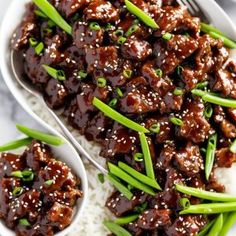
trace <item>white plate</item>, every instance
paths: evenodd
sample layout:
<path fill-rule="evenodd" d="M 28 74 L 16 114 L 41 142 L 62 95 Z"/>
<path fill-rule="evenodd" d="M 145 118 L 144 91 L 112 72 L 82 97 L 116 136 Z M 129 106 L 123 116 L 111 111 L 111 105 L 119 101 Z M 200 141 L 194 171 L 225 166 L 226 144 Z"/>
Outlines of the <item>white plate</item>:
<path fill-rule="evenodd" d="M 12 36 L 13 32 L 18 25 L 22 18 L 22 16 L 25 11 L 24 5 L 31 0 L 13 0 L 4 18 L 0 32 L 0 66 L 2 73 L 4 79 L 8 87 L 17 100 L 21 105 L 33 118 L 39 122 L 46 128 L 50 130 L 55 133 L 54 129 L 49 126 L 46 121 L 39 118 L 32 110 L 26 98 L 22 95 L 22 90 L 17 87 L 9 65 L 9 42 Z M 214 0 L 197 0 L 203 9 L 207 9 L 207 13 L 211 20 L 214 25 L 225 33 L 232 38 L 236 40 L 236 31 L 234 25 L 230 19 L 224 11 L 218 6 Z M 236 236 L 236 226 L 234 228 L 228 236 Z"/>

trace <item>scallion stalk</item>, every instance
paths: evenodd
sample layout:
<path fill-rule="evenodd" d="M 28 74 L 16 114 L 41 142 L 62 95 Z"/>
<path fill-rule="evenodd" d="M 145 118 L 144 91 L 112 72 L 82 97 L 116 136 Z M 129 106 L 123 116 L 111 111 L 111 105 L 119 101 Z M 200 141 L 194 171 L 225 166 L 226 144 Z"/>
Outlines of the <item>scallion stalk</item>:
<path fill-rule="evenodd" d="M 119 225 L 111 221 L 104 221 L 104 223 L 103 223 L 114 235 L 119 236 L 132 236 L 128 231 Z"/>
<path fill-rule="evenodd" d="M 136 220 L 137 218 L 138 220 L 139 214 L 132 214 L 134 215 L 130 215 L 118 218 L 114 220 L 114 224 L 115 223 L 119 225 L 124 225 L 132 222 Z"/>
<path fill-rule="evenodd" d="M 12 150 L 25 146 L 29 145 L 32 141 L 32 138 L 24 138 L 22 139 L 16 140 L 5 144 L 1 146 L 0 147 L 0 152 L 9 151 L 7 150 Z"/>

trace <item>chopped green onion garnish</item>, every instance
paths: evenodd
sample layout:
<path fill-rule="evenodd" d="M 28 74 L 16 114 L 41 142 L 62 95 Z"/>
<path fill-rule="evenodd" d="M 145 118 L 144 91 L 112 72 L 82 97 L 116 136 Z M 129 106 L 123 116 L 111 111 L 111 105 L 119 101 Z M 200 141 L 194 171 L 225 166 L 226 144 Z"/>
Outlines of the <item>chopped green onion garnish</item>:
<path fill-rule="evenodd" d="M 117 93 L 119 97 L 123 97 L 123 93 L 121 89 L 119 88 L 116 89 L 116 93 Z"/>
<path fill-rule="evenodd" d="M 193 196 L 193 197 L 197 197 L 197 198 L 209 200 L 217 202 L 219 201 L 222 202 L 236 202 L 236 196 L 231 195 L 224 193 L 219 193 L 208 191 L 203 190 L 191 187 L 184 186 L 182 185 L 176 184 L 176 190 L 182 193 Z"/>
<path fill-rule="evenodd" d="M 175 88 L 175 91 L 174 89 L 173 93 L 175 96 L 179 96 L 183 95 L 183 90 L 180 88 Z"/>
<path fill-rule="evenodd" d="M 119 225 L 111 221 L 104 221 L 104 223 L 103 223 L 114 235 L 119 236 L 132 236 L 127 230 L 123 228 Z"/>
<path fill-rule="evenodd" d="M 221 236 L 219 233 L 221 230 L 223 226 L 224 221 L 223 218 L 223 214 L 220 214 L 216 219 L 216 220 L 212 226 L 213 227 L 209 230 L 208 235 L 209 236 L 214 236 L 218 235 Z"/>
<path fill-rule="evenodd" d="M 231 212 L 233 213 L 229 213 L 229 214 L 224 221 L 223 227 L 222 228 L 218 235 L 221 236 L 227 236 L 229 231 L 236 221 L 236 212 Z"/>
<path fill-rule="evenodd" d="M 155 21 L 154 19 L 153 19 L 142 10 L 135 5 L 131 2 L 129 0 L 125 0 L 125 3 L 127 10 L 140 19 L 144 23 L 150 27 L 154 29 L 158 29 L 159 27 Z"/>
<path fill-rule="evenodd" d="M 176 69 L 177 74 L 180 76 L 182 73 L 184 69 L 182 66 L 178 66 Z"/>
<path fill-rule="evenodd" d="M 98 180 L 103 184 L 105 182 L 104 175 L 105 174 L 99 173 L 98 176 Z"/>
<path fill-rule="evenodd" d="M 63 81 L 66 80 L 66 76 L 64 71 L 62 70 L 57 70 L 57 78 L 59 81 Z"/>
<path fill-rule="evenodd" d="M 228 202 L 224 203 L 208 203 L 204 204 L 192 205 L 186 209 L 185 209 L 179 213 L 180 215 L 189 214 L 215 214 L 227 212 L 231 212 L 236 211 L 236 202 Z"/>
<path fill-rule="evenodd" d="M 108 173 L 107 178 L 116 188 L 119 192 L 123 194 L 127 199 L 131 200 L 133 196 L 133 193 L 125 186 L 115 177 L 117 176 L 115 176 L 110 173 Z"/>
<path fill-rule="evenodd" d="M 44 48 L 44 46 L 43 42 L 40 42 L 35 48 L 35 53 L 38 55 L 40 55 Z"/>
<path fill-rule="evenodd" d="M 27 219 L 25 218 L 19 220 L 19 224 L 23 226 L 31 226 L 31 225 Z"/>
<path fill-rule="evenodd" d="M 93 101 L 93 105 L 98 109 L 104 113 L 107 116 L 130 129 L 135 131 L 140 132 L 149 133 L 149 129 L 148 131 L 144 126 L 142 126 L 135 122 L 127 118 L 116 111 L 100 100 L 98 98 L 94 97 Z"/>
<path fill-rule="evenodd" d="M 204 81 L 204 82 L 199 83 L 196 85 L 196 89 L 203 89 L 207 87 L 208 85 L 208 81 Z"/>
<path fill-rule="evenodd" d="M 0 152 L 9 151 L 7 150 L 12 150 L 25 146 L 29 145 L 32 141 L 32 138 L 25 138 L 21 139 L 14 141 L 8 143 L 1 146 L 0 147 Z"/>
<path fill-rule="evenodd" d="M 61 145 L 65 143 L 63 139 L 60 137 L 47 134 L 37 130 L 28 128 L 28 127 L 17 124 L 16 126 L 19 131 L 23 133 L 32 138 L 45 142 L 45 143 L 57 146 Z"/>
<path fill-rule="evenodd" d="M 144 157 L 142 153 L 135 153 L 134 156 L 134 160 L 138 162 L 143 162 L 144 158 L 143 160 Z"/>
<path fill-rule="evenodd" d="M 53 6 L 46 0 L 33 0 L 34 4 L 49 18 L 54 22 L 61 28 L 66 32 L 71 35 L 72 33 L 72 27 L 67 23 Z"/>
<path fill-rule="evenodd" d="M 170 120 L 170 122 L 177 126 L 182 126 L 183 125 L 183 121 L 180 119 L 175 117 L 171 117 Z"/>
<path fill-rule="evenodd" d="M 130 36 L 139 29 L 139 26 L 135 24 L 136 25 L 132 25 L 125 34 L 126 37 L 129 37 Z"/>
<path fill-rule="evenodd" d="M 44 31 L 43 32 L 47 34 L 52 33 L 52 29 L 48 28 L 46 28 L 42 30 Z"/>
<path fill-rule="evenodd" d="M 130 69 L 125 69 L 123 72 L 123 76 L 126 78 L 131 78 L 133 73 L 134 72 Z"/>
<path fill-rule="evenodd" d="M 206 225 L 204 227 L 197 235 L 198 236 L 203 236 L 207 235 L 208 232 L 214 223 L 215 221 L 215 219 L 211 221 Z"/>
<path fill-rule="evenodd" d="M 194 95 L 202 97 L 202 99 L 206 102 L 212 103 L 218 105 L 226 107 L 235 108 L 236 108 L 236 100 L 223 98 L 215 95 L 208 92 L 203 91 L 198 89 L 194 89 L 191 91 Z"/>
<path fill-rule="evenodd" d="M 147 208 L 148 204 L 149 203 L 145 202 L 144 203 L 135 207 L 134 210 L 136 212 L 141 213 Z"/>
<path fill-rule="evenodd" d="M 78 73 L 79 77 L 83 79 L 85 79 L 88 75 L 88 73 L 84 70 L 80 70 Z"/>
<path fill-rule="evenodd" d="M 124 35 L 124 31 L 121 29 L 117 29 L 114 33 L 117 37 L 122 36 Z"/>
<path fill-rule="evenodd" d="M 92 22 L 89 24 L 89 28 L 92 30 L 96 30 L 96 31 L 101 29 L 100 25 L 96 22 Z"/>
<path fill-rule="evenodd" d="M 128 224 L 136 220 L 137 218 L 138 220 L 139 214 L 132 214 L 134 215 L 130 215 L 122 217 L 115 219 L 114 223 L 118 224 L 119 225 L 123 225 Z"/>
<path fill-rule="evenodd" d="M 215 156 L 215 154 L 217 142 L 217 134 L 213 134 L 208 140 L 207 148 L 206 152 L 205 169 L 205 176 L 208 181 L 209 178 L 213 167 Z"/>
<path fill-rule="evenodd" d="M 127 39 L 125 37 L 121 36 L 119 37 L 117 42 L 120 44 L 124 44 Z"/>
<path fill-rule="evenodd" d="M 34 38 L 33 37 L 29 38 L 29 40 L 30 46 L 35 47 L 38 45 L 38 41 Z"/>
<path fill-rule="evenodd" d="M 101 77 L 97 78 L 97 86 L 101 88 L 105 87 L 107 83 L 106 79 L 104 77 Z"/>
<path fill-rule="evenodd" d="M 167 32 L 168 33 L 166 33 L 161 37 L 164 39 L 168 41 L 172 38 L 173 35 L 172 34 Z"/>
<path fill-rule="evenodd" d="M 23 192 L 23 188 L 21 187 L 15 187 L 13 190 L 12 194 L 14 195 L 12 196 L 18 196 L 22 194 Z"/>
<path fill-rule="evenodd" d="M 160 69 L 156 69 L 155 72 L 159 77 L 162 77 L 163 75 L 163 71 Z"/>
<path fill-rule="evenodd" d="M 130 175 L 128 174 L 120 168 L 109 162 L 108 165 L 111 174 L 112 174 L 121 179 L 128 184 L 129 184 L 135 188 L 147 193 L 153 196 L 155 195 L 155 192 L 148 186 L 137 180 Z"/>
<path fill-rule="evenodd" d="M 22 173 L 22 177 L 23 181 L 28 182 L 33 180 L 34 178 L 34 173 L 30 170 L 24 170 Z"/>
<path fill-rule="evenodd" d="M 235 139 L 230 146 L 230 150 L 232 153 L 236 153 L 236 139 Z"/>
<path fill-rule="evenodd" d="M 48 18 L 42 11 L 38 10 L 34 10 L 35 15 L 36 15 L 43 18 L 47 19 Z"/>
<path fill-rule="evenodd" d="M 213 109 L 211 105 L 209 103 L 205 108 L 204 112 L 204 116 L 209 119 L 212 117 L 213 113 Z"/>
<path fill-rule="evenodd" d="M 50 19 L 47 23 L 50 28 L 55 27 L 57 25 L 51 20 Z"/>
<path fill-rule="evenodd" d="M 160 131 L 160 124 L 159 123 L 151 125 L 150 129 L 149 127 L 150 132 L 155 133 L 157 133 L 157 135 Z"/>
<path fill-rule="evenodd" d="M 156 181 L 157 180 L 154 180 L 148 177 L 137 171 L 128 165 L 122 162 L 118 162 L 118 166 L 123 170 L 141 182 L 158 190 L 162 190 L 161 189 L 159 185 Z"/>
<path fill-rule="evenodd" d="M 213 32 L 217 33 L 221 35 L 224 35 L 220 30 L 208 24 L 201 22 L 200 26 L 201 24 L 201 31 L 205 33 Z"/>
<path fill-rule="evenodd" d="M 139 135 L 141 146 L 144 157 L 145 167 L 147 176 L 150 178 L 155 180 L 155 176 L 154 171 L 152 160 L 149 148 L 149 145 L 146 137 L 144 133 L 140 132 Z"/>
<path fill-rule="evenodd" d="M 234 49 L 236 48 L 236 43 L 230 39 L 226 37 L 215 32 L 209 32 L 208 34 L 212 37 L 216 39 L 218 39 L 222 40 L 225 46 L 229 48 Z"/>
<path fill-rule="evenodd" d="M 106 31 L 108 31 L 112 29 L 113 27 L 114 26 L 110 23 L 108 23 L 105 28 Z"/>
<path fill-rule="evenodd" d="M 184 209 L 185 209 L 189 207 L 190 206 L 190 202 L 188 198 L 181 198 L 180 200 L 179 198 L 179 203 L 183 210 Z"/>
<path fill-rule="evenodd" d="M 51 186 L 54 182 L 54 180 L 48 180 L 44 182 L 44 185 L 49 186 Z"/>
<path fill-rule="evenodd" d="M 117 98 L 113 98 L 109 103 L 110 108 L 111 107 L 115 107 L 118 101 Z"/>
<path fill-rule="evenodd" d="M 64 81 L 66 78 L 65 74 L 63 70 L 57 70 L 54 68 L 47 65 L 42 65 L 42 66 L 49 75 L 55 79 L 57 79 L 61 81 Z"/>
<path fill-rule="evenodd" d="M 12 173 L 11 171 L 11 176 L 14 177 L 19 178 L 23 178 L 22 172 L 20 171 L 13 171 Z"/>

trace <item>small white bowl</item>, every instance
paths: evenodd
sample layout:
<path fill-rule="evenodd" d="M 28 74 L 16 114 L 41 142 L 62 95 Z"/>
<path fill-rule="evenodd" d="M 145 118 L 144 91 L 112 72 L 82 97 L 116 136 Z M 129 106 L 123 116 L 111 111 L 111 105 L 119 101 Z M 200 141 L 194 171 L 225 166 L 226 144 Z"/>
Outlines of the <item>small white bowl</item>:
<path fill-rule="evenodd" d="M 73 214 L 73 218 L 72 222 L 68 227 L 61 231 L 55 234 L 55 236 L 64 236 L 68 234 L 72 229 L 76 227 L 76 223 L 78 222 L 85 205 L 87 201 L 88 191 L 88 182 L 86 172 L 82 161 L 79 155 L 70 143 L 66 140 L 65 139 L 65 144 L 59 146 L 55 146 L 49 145 L 55 157 L 56 158 L 61 161 L 65 163 L 69 167 L 70 167 L 75 175 L 80 178 L 82 185 L 83 197 L 79 199 L 78 200 L 75 207 L 74 208 Z M 0 220 L 0 235 L 13 236 L 15 236 L 15 232 L 8 228 L 6 226 L 2 220 Z M 23 150 L 24 152 L 24 148 L 21 148 L 17 150 L 13 150 L 12 153 L 22 153 Z M 55 132 L 51 133 L 57 135 L 63 137 Z"/>

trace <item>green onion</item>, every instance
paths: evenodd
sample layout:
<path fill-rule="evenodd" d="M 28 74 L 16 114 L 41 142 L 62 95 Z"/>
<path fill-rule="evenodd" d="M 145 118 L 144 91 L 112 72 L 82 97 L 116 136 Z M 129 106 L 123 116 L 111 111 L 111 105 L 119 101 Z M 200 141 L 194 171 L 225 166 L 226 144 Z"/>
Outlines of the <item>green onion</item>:
<path fill-rule="evenodd" d="M 228 202 L 224 203 L 212 203 L 204 204 L 192 205 L 186 209 L 185 209 L 179 213 L 180 215 L 189 214 L 215 214 L 227 212 L 231 212 L 236 211 L 236 202 Z"/>
<path fill-rule="evenodd" d="M 207 87 L 208 85 L 208 81 L 204 81 L 204 82 L 199 83 L 196 85 L 196 89 L 203 89 Z"/>
<path fill-rule="evenodd" d="M 204 148 L 200 148 L 200 152 L 204 154 L 205 156 L 206 152 L 206 149 Z"/>
<path fill-rule="evenodd" d="M 128 184 L 127 187 L 130 191 L 134 189 L 134 187 L 132 185 Z"/>
<path fill-rule="evenodd" d="M 173 93 L 175 96 L 179 96 L 183 95 L 183 90 L 180 88 L 175 88 L 175 91 L 174 89 Z"/>
<path fill-rule="evenodd" d="M 213 109 L 211 105 L 209 104 L 208 104 L 205 109 L 204 112 L 204 116 L 209 119 L 212 117 L 213 113 Z"/>
<path fill-rule="evenodd" d="M 161 188 L 157 182 L 156 181 L 156 180 L 151 179 L 148 177 L 137 171 L 128 165 L 122 162 L 118 162 L 118 166 L 123 170 L 141 182 L 158 190 L 161 190 Z"/>
<path fill-rule="evenodd" d="M 124 35 L 124 31 L 121 29 L 117 29 L 114 33 L 117 37 L 122 36 Z"/>
<path fill-rule="evenodd" d="M 201 22 L 200 26 L 201 24 L 201 31 L 205 33 L 213 32 L 217 33 L 221 35 L 224 35 L 220 30 L 208 24 Z"/>
<path fill-rule="evenodd" d="M 34 173 L 30 170 L 24 170 L 22 173 L 22 177 L 23 181 L 28 182 L 32 181 L 34 178 Z"/>
<path fill-rule="evenodd" d="M 66 80 L 66 76 L 64 71 L 62 70 L 57 70 L 57 78 L 59 81 L 63 81 Z"/>
<path fill-rule="evenodd" d="M 22 139 L 16 140 L 5 144 L 1 146 L 0 147 L 0 152 L 9 151 L 7 150 L 12 150 L 25 146 L 29 145 L 32 141 L 32 138 L 24 138 Z"/>
<path fill-rule="evenodd" d="M 135 131 L 139 132 L 143 132 L 147 133 L 149 132 L 146 128 L 131 120 L 122 115 L 97 98 L 95 96 L 93 100 L 93 105 L 98 109 L 104 113 L 107 116 L 121 124 Z"/>
<path fill-rule="evenodd" d="M 115 107 L 118 101 L 117 98 L 113 98 L 109 103 L 110 108 L 111 107 Z"/>
<path fill-rule="evenodd" d="M 134 156 L 134 160 L 138 162 L 143 162 L 143 157 L 144 157 L 142 153 L 135 153 Z"/>
<path fill-rule="evenodd" d="M 129 69 L 125 69 L 123 72 L 123 76 L 126 78 L 131 78 L 133 73 L 133 71 Z"/>
<path fill-rule="evenodd" d="M 107 83 L 106 79 L 104 77 L 101 77 L 97 78 L 97 86 L 101 88 L 105 87 Z"/>
<path fill-rule="evenodd" d="M 31 37 L 29 39 L 30 46 L 35 47 L 38 45 L 38 42 L 35 38 Z"/>
<path fill-rule="evenodd" d="M 190 206 L 190 202 L 188 198 L 181 198 L 180 200 L 179 198 L 179 203 L 182 208 L 185 209 L 189 207 Z"/>
<path fill-rule="evenodd" d="M 212 170 L 214 162 L 215 157 L 215 153 L 217 142 L 217 134 L 213 134 L 208 140 L 208 143 L 206 152 L 205 169 L 205 176 L 207 180 L 208 180 Z"/>
<path fill-rule="evenodd" d="M 236 100 L 223 98 L 207 92 L 201 90 L 195 89 L 194 89 L 191 91 L 194 95 L 202 97 L 202 99 L 206 102 L 212 103 L 218 105 L 226 107 L 235 108 L 236 108 Z"/>
<path fill-rule="evenodd" d="M 51 28 L 56 26 L 55 22 L 54 22 L 51 20 L 50 19 L 47 23 L 47 25 Z"/>
<path fill-rule="evenodd" d="M 135 207 L 134 210 L 136 212 L 141 213 L 147 208 L 148 204 L 149 203 L 145 202 L 144 203 Z"/>
<path fill-rule="evenodd" d="M 117 42 L 120 44 L 124 44 L 127 39 L 125 37 L 121 36 L 119 37 Z"/>
<path fill-rule="evenodd" d="M 142 150 L 144 157 L 145 167 L 147 176 L 150 178 L 155 180 L 155 176 L 154 171 L 152 160 L 149 148 L 149 145 L 146 137 L 144 133 L 140 132 L 142 133 L 139 133 L 139 136 Z"/>
<path fill-rule="evenodd" d="M 52 33 L 52 29 L 48 28 L 46 28 L 42 30 L 44 31 L 43 32 L 47 34 Z"/>
<path fill-rule="evenodd" d="M 27 219 L 25 218 L 19 220 L 19 224 L 23 226 L 31 226 L 31 225 Z"/>
<path fill-rule="evenodd" d="M 234 49 L 236 48 L 236 43 L 230 39 L 226 37 L 215 32 L 209 32 L 208 34 L 213 38 L 222 40 L 225 46 L 229 48 Z"/>
<path fill-rule="evenodd" d="M 229 231 L 236 221 L 236 212 L 231 212 L 233 213 L 229 213 L 229 214 L 225 220 L 224 221 L 223 227 L 222 228 L 220 232 L 219 231 L 219 236 L 226 236 L 228 235 L 228 231 Z"/>
<path fill-rule="evenodd" d="M 98 176 L 98 180 L 103 184 L 105 182 L 104 175 L 105 174 L 99 173 Z"/>
<path fill-rule="evenodd" d="M 158 29 L 159 27 L 156 22 L 152 18 L 139 8 L 133 4 L 133 3 L 128 0 L 125 0 L 125 3 L 127 10 L 140 19 L 144 23 L 150 27 L 154 29 Z"/>
<path fill-rule="evenodd" d="M 54 22 L 61 28 L 66 32 L 71 35 L 72 33 L 72 27 L 67 23 L 53 6 L 46 0 L 33 0 L 34 4 L 49 18 Z"/>
<path fill-rule="evenodd" d="M 157 135 L 160 131 L 160 124 L 158 123 L 156 124 L 150 125 L 152 126 L 148 129 L 153 133 L 157 133 Z"/>
<path fill-rule="evenodd" d="M 105 31 L 108 31 L 112 29 L 113 27 L 114 26 L 110 23 L 108 23 L 105 28 Z"/>
<path fill-rule="evenodd" d="M 173 35 L 172 34 L 167 32 L 168 33 L 166 33 L 161 37 L 164 39 L 168 41 L 172 38 Z"/>
<path fill-rule="evenodd" d="M 127 199 L 131 200 L 133 197 L 133 193 L 125 186 L 112 174 L 110 173 L 108 173 L 107 178 L 116 188 L 119 192 L 123 194 Z"/>
<path fill-rule="evenodd" d="M 128 224 L 136 220 L 137 218 L 138 220 L 139 214 L 132 214 L 134 215 L 130 215 L 123 217 L 122 217 L 115 219 L 114 223 L 118 224 L 119 225 L 123 225 Z"/>
<path fill-rule="evenodd" d="M 19 178 L 23 178 L 22 172 L 20 171 L 13 171 L 12 173 L 11 171 L 11 176 L 14 177 Z"/>
<path fill-rule="evenodd" d="M 170 120 L 170 122 L 177 126 L 182 126 L 183 125 L 183 121 L 180 119 L 175 117 L 171 117 Z"/>
<path fill-rule="evenodd" d="M 155 196 L 155 192 L 148 186 L 140 182 L 134 178 L 118 167 L 113 164 L 109 162 L 108 165 L 110 172 L 111 173 L 117 177 L 121 179 L 127 183 L 140 190 L 149 194 L 153 196 Z"/>
<path fill-rule="evenodd" d="M 43 183 L 47 186 L 51 186 L 54 182 L 54 180 L 48 180 Z"/>
<path fill-rule="evenodd" d="M 230 148 L 229 148 L 232 153 L 236 153 L 236 139 L 235 139 L 230 146 Z M 0 149 L 1 149 L 1 148 L 0 147 Z"/>
<path fill-rule="evenodd" d="M 205 225 L 203 229 L 199 232 L 197 236 L 203 236 L 207 235 L 208 232 L 212 226 L 215 222 L 215 219 L 209 222 L 209 223 Z"/>
<path fill-rule="evenodd" d="M 119 225 L 111 221 L 104 221 L 104 223 L 103 223 L 114 235 L 119 236 L 132 236 L 127 230 L 123 228 Z"/>
<path fill-rule="evenodd" d="M 83 79 L 85 79 L 88 75 L 88 73 L 84 70 L 80 70 L 78 73 L 79 77 Z"/>
<path fill-rule="evenodd" d="M 42 64 L 42 66 L 49 75 L 55 79 L 59 79 L 57 80 L 62 81 L 66 80 L 66 78 L 65 74 L 63 70 L 57 70 L 54 68 L 44 64 L 43 66 Z"/>
<path fill-rule="evenodd" d="M 38 10 L 34 10 L 35 15 L 39 16 L 39 17 L 47 19 L 48 18 L 42 11 Z"/>
<path fill-rule="evenodd" d="M 16 126 L 18 130 L 32 138 L 45 142 L 45 143 L 57 146 L 64 144 L 66 142 L 60 137 L 51 135 L 41 132 L 37 130 L 28 128 L 28 127 L 17 124 Z"/>
<path fill-rule="evenodd" d="M 44 46 L 43 42 L 40 42 L 35 48 L 35 53 L 38 55 L 40 55 L 44 48 Z"/>
<path fill-rule="evenodd" d="M 125 34 L 126 37 L 129 37 L 130 36 L 139 29 L 139 26 L 137 25 L 132 25 Z"/>
<path fill-rule="evenodd" d="M 180 76 L 182 73 L 184 69 L 182 66 L 178 66 L 176 69 L 177 74 Z"/>
<path fill-rule="evenodd" d="M 227 202 L 236 202 L 236 196 L 234 196 L 227 194 L 223 193 L 219 193 L 208 191 L 203 190 L 191 187 L 184 186 L 182 185 L 176 184 L 176 190 L 182 193 L 193 196 L 198 198 L 203 199 L 214 201 Z"/>
<path fill-rule="evenodd" d="M 89 28 L 92 30 L 96 30 L 97 31 L 101 29 L 100 25 L 96 22 L 92 22 L 89 24 Z"/>
<path fill-rule="evenodd" d="M 219 235 L 221 236 L 219 233 L 221 230 L 223 226 L 224 221 L 223 218 L 223 214 L 220 214 L 216 219 L 216 220 L 212 226 L 213 227 L 209 230 L 208 235 L 209 236 L 215 236 Z"/>
<path fill-rule="evenodd" d="M 119 97 L 123 97 L 123 93 L 121 89 L 119 88 L 116 89 L 116 93 L 117 93 Z"/>
<path fill-rule="evenodd" d="M 156 69 L 155 72 L 159 77 L 162 77 L 163 75 L 163 71 L 160 69 Z"/>
<path fill-rule="evenodd" d="M 22 194 L 23 192 L 23 188 L 21 187 L 15 187 L 13 190 L 12 194 L 14 195 L 12 196 L 18 196 Z"/>

